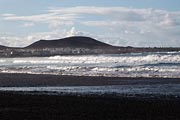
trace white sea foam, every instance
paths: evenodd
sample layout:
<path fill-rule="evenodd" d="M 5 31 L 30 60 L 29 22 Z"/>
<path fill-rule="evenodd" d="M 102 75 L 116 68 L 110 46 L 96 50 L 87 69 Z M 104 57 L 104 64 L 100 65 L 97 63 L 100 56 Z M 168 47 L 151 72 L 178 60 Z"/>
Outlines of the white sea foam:
<path fill-rule="evenodd" d="M 135 64 L 151 63 L 155 63 L 162 62 L 167 63 L 172 62 L 172 63 L 176 62 L 180 62 L 180 55 L 149 55 L 145 56 L 59 56 L 49 57 L 50 60 L 55 60 L 64 61 L 68 62 L 66 61 L 73 63 L 115 63 L 119 62 L 117 63 Z"/>
<path fill-rule="evenodd" d="M 0 64 L 1 63 L 5 62 L 5 60 L 0 60 Z"/>
<path fill-rule="evenodd" d="M 174 53 L 170 52 L 171 53 L 168 52 L 164 53 L 152 53 L 144 54 L 146 53 L 136 54 L 113 55 L 106 55 L 92 56 L 94 55 L 86 56 L 59 56 L 45 57 L 23 58 L 6 58 L 0 59 L 0 72 L 26 73 L 45 74 L 50 74 L 81 75 L 100 76 L 104 76 L 129 77 L 127 76 L 134 77 L 150 77 L 154 76 L 159 77 L 180 77 L 180 53 L 178 52 Z"/>

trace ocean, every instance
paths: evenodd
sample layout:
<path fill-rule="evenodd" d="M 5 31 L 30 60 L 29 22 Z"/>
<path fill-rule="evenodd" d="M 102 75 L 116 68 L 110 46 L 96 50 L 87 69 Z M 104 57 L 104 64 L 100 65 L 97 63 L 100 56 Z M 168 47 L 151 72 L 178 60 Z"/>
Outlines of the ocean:
<path fill-rule="evenodd" d="M 108 94 L 112 95 L 121 96 L 123 95 L 129 97 L 135 97 L 138 95 L 144 96 L 149 98 L 151 97 L 155 97 L 164 95 L 167 96 L 171 96 L 180 97 L 180 84 L 161 84 L 143 85 L 140 84 L 136 85 L 117 85 L 99 86 L 63 86 L 45 87 L 0 87 L 0 91 L 6 91 L 23 92 L 29 94 L 36 94 L 55 95 L 69 95 L 67 94 L 74 95 L 104 95 Z"/>
<path fill-rule="evenodd" d="M 152 53 L 137 53 L 119 54 L 97 55 L 92 55 L 70 56 L 62 56 L 40 57 L 16 58 L 0 58 L 0 73 L 17 73 L 40 74 L 66 75 L 81 76 L 94 76 L 117 77 L 146 77 L 151 78 L 149 77 L 157 78 L 155 77 L 162 78 L 175 78 L 180 79 L 180 52 L 156 52 Z M 13 91 L 32 92 L 36 91 L 37 93 L 44 94 L 105 94 L 113 94 L 120 95 L 124 94 L 132 96 L 139 94 L 140 95 L 148 94 L 148 96 L 163 95 L 167 95 L 180 96 L 180 84 L 171 83 L 163 84 L 157 80 L 158 84 L 144 84 L 130 85 L 132 84 L 126 85 L 122 85 L 90 86 L 55 86 L 23 87 L 0 87 L 0 91 Z"/>
<path fill-rule="evenodd" d="M 0 58 L 0 73 L 18 73 L 41 74 L 47 74 L 64 75 L 87 76 L 95 76 L 118 77 L 147 77 L 176 78 L 180 78 L 180 52 L 156 52 L 152 53 L 137 53 L 119 54 L 97 55 L 92 55 L 70 56 L 62 56 L 40 57 L 17 58 Z"/>

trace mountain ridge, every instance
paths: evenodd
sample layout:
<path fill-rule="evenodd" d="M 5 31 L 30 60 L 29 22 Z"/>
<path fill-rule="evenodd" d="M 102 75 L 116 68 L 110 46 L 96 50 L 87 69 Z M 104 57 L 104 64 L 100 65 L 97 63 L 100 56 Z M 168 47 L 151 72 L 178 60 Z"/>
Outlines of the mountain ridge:
<path fill-rule="evenodd" d="M 109 48 L 113 48 L 114 46 L 101 42 L 95 39 L 89 37 L 77 36 L 72 36 L 74 37 L 69 37 L 60 39 L 50 40 L 40 40 L 36 42 L 35 42 L 30 45 L 24 48 L 32 49 L 35 48 L 33 49 L 42 48 L 63 48 L 67 47 L 74 48 L 100 48 L 104 47 Z"/>
<path fill-rule="evenodd" d="M 2 45 L 0 45 L 0 49 L 4 49 L 9 48 L 9 47 Z"/>
<path fill-rule="evenodd" d="M 42 57 L 60 55 L 88 55 L 107 54 L 115 54 L 130 53 L 134 53 L 153 52 L 165 52 L 176 51 L 180 51 L 180 48 L 158 48 L 156 47 L 152 48 L 136 47 L 126 46 L 128 47 L 113 46 L 99 41 L 95 39 L 89 37 L 79 36 L 72 36 L 74 37 L 69 37 L 60 39 L 50 40 L 40 40 L 33 43 L 25 47 L 8 47 L 0 45 L 0 57 Z"/>

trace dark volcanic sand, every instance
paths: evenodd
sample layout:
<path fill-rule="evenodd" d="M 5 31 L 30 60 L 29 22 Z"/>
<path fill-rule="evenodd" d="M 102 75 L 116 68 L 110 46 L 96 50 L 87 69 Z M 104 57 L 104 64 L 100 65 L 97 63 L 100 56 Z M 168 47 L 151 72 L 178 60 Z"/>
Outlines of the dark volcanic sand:
<path fill-rule="evenodd" d="M 122 77 L 124 78 L 116 77 L 101 77 L 79 76 L 70 76 L 52 75 L 44 75 L 36 74 L 38 75 L 32 74 L 16 74 L 4 73 L 0 73 L 0 87 L 20 87 L 27 86 L 31 87 L 42 86 L 93 86 L 112 85 L 125 85 L 144 84 L 180 84 L 180 78 L 128 78 Z"/>
<path fill-rule="evenodd" d="M 169 96 L 160 96 L 152 98 L 144 97 L 132 97 L 109 95 L 98 96 L 92 95 L 92 96 L 58 95 L 60 96 L 52 95 L 39 95 L 37 94 L 33 95 L 29 94 L 25 94 L 21 92 L 0 92 L 0 120 L 123 120 L 137 120 L 141 119 L 146 120 L 180 120 L 180 99 L 175 97 Z M 17 74 L 0 74 L 0 87 L 7 86 L 58 86 L 82 86 L 115 85 L 123 85 L 146 84 L 164 84 L 171 83 L 173 84 L 180 83 L 180 78 L 122 78 L 100 77 L 83 77 L 67 76 L 45 75 L 39 75 Z"/>
<path fill-rule="evenodd" d="M 59 96 L 37 95 L 25 95 L 20 93 L 6 92 L 0 92 L 0 119 L 3 120 L 180 120 L 180 103 L 179 99 L 174 98 L 168 99 L 166 97 L 149 99 L 129 98 L 125 97 L 105 96 L 72 96 L 68 95 L 64 96 Z"/>

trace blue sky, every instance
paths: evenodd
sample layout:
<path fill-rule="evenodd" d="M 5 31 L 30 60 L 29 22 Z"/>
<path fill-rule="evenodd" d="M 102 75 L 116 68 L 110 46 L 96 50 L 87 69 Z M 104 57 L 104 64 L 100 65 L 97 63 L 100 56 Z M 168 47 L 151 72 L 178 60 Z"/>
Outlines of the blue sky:
<path fill-rule="evenodd" d="M 87 0 L 27 0 L 0 0 L 0 45 L 17 46 L 25 46 L 40 39 L 54 39 L 66 37 L 79 35 L 92 37 L 104 42 L 114 45 L 122 46 L 153 47 L 180 47 L 180 0 Z"/>

